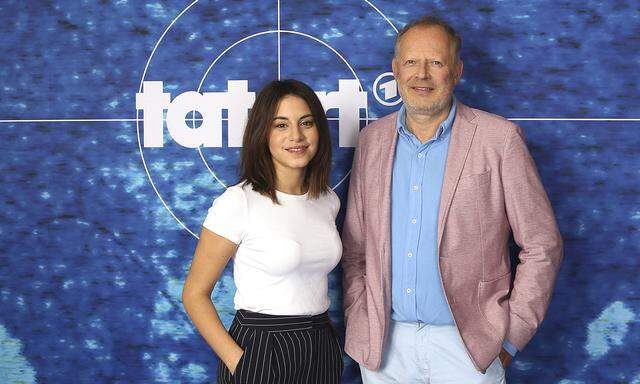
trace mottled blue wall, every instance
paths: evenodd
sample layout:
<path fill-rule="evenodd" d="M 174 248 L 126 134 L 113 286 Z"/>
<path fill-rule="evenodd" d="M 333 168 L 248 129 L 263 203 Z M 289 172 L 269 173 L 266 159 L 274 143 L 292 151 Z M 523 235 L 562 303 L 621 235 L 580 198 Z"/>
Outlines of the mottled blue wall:
<path fill-rule="evenodd" d="M 144 165 L 140 154 L 135 99 L 142 79 L 161 81 L 173 96 L 196 89 L 210 64 L 224 49 L 245 36 L 278 28 L 277 1 L 199 1 L 177 18 L 191 1 L 27 1 L 5 0 L 0 3 L 0 138 L 1 174 L 0 205 L 0 383 L 211 383 L 218 362 L 184 314 L 180 301 L 181 289 L 197 240 L 189 231 L 197 233 L 210 202 L 223 190 L 202 159 L 224 184 L 236 180 L 237 148 L 204 148 L 202 152 L 178 146 L 166 132 L 164 148 L 143 148 Z M 637 1 L 581 2 L 534 0 L 530 2 L 480 1 L 374 1 L 389 22 L 366 1 L 281 1 L 280 28 L 312 35 L 336 49 L 353 68 L 368 94 L 368 117 L 381 117 L 397 108 L 383 106 L 373 98 L 373 84 L 378 75 L 389 70 L 395 30 L 420 13 L 435 13 L 448 19 L 462 34 L 465 75 L 456 95 L 467 104 L 512 118 L 549 117 L 551 121 L 520 120 L 554 207 L 565 242 L 565 259 L 547 318 L 529 346 L 517 356 L 508 373 L 511 383 L 640 383 L 640 297 L 638 277 L 640 258 L 640 121 L 563 121 L 558 118 L 640 119 L 640 6 Z M 225 91 L 228 79 L 245 79 L 253 92 L 278 74 L 277 34 L 265 34 L 246 41 L 229 50 L 203 79 L 203 91 Z M 296 77 L 311 84 L 316 91 L 336 91 L 338 79 L 354 78 L 347 65 L 333 52 L 312 38 L 282 33 L 280 69 L 283 77 Z M 213 295 L 227 325 L 233 316 L 233 282 L 228 269 Z M 334 186 L 348 173 L 353 149 L 335 147 Z M 342 330 L 340 276 L 338 270 L 331 276 L 332 318 Z M 357 368 L 348 358 L 343 382 L 359 383 Z M 335 189 L 345 201 L 345 182 Z M 337 121 L 332 121 L 333 135 L 337 137 Z M 106 118 L 113 121 L 77 121 Z"/>

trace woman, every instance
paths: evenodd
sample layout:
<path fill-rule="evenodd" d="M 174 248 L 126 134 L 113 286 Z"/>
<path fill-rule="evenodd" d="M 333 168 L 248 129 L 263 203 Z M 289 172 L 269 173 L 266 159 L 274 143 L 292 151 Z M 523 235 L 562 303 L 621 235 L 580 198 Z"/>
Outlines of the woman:
<path fill-rule="evenodd" d="M 327 314 L 329 306 L 327 274 L 339 263 L 342 250 L 340 239 L 335 226 L 335 218 L 340 206 L 339 199 L 327 185 L 331 164 L 331 145 L 327 119 L 320 101 L 310 87 L 296 80 L 272 81 L 259 93 L 253 106 L 246 126 L 241 157 L 241 182 L 229 188 L 215 200 L 207 215 L 183 292 L 183 303 L 188 314 L 202 335 L 221 360 L 218 369 L 218 383 L 339 383 L 343 365 L 341 349 Z M 228 334 L 222 324 L 210 297 L 214 286 L 232 256 L 234 260 L 234 279 L 237 290 L 233 301 L 237 312 Z"/>

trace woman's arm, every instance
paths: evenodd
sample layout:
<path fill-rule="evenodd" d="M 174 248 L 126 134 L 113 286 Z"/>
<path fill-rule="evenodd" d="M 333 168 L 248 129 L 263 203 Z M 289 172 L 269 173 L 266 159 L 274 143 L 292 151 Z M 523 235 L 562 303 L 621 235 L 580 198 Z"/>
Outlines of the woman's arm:
<path fill-rule="evenodd" d="M 215 285 L 229 260 L 236 253 L 237 245 L 229 240 L 210 231 L 203 227 L 200 238 L 196 248 L 192 264 L 183 288 L 182 299 L 186 311 L 200 333 L 209 345 L 229 369 L 233 373 L 243 353 L 242 349 L 232 338 L 225 329 L 211 300 L 211 294 Z"/>

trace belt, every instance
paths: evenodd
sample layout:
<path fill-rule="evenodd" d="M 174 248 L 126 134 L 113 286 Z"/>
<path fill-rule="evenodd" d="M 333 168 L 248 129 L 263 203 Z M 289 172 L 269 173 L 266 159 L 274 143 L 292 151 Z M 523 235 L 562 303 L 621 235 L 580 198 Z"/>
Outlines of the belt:
<path fill-rule="evenodd" d="M 330 325 L 329 315 L 327 311 L 317 315 L 285 315 L 287 316 L 264 314 L 241 309 L 236 312 L 236 319 L 240 325 L 252 328 L 262 329 L 266 329 L 270 331 L 291 331 L 315 329 L 319 329 L 324 328 Z"/>

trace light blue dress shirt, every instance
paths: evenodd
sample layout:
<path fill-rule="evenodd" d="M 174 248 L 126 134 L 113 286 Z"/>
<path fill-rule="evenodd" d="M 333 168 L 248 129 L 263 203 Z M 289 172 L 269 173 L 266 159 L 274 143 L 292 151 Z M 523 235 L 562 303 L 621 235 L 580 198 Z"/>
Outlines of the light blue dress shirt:
<path fill-rule="evenodd" d="M 434 325 L 453 325 L 454 321 L 443 291 L 438 268 L 437 225 L 440 197 L 453 121 L 457 107 L 454 99 L 449 115 L 439 127 L 432 138 L 423 143 L 405 126 L 406 110 L 403 104 L 398 114 L 397 123 L 398 137 L 393 166 L 391 199 L 392 297 L 392 319 L 404 322 L 421 322 Z"/>
<path fill-rule="evenodd" d="M 438 266 L 437 224 L 441 191 L 452 128 L 457 108 L 457 104 L 454 97 L 451 109 L 447 117 L 440 125 L 432 138 L 422 144 L 406 125 L 406 111 L 404 104 L 399 111 L 396 124 L 398 137 L 393 166 L 391 200 L 392 296 L 392 320 L 404 322 L 419 322 L 435 325 L 454 325 L 454 320 L 444 294 Z M 518 350 L 505 340 L 504 348 L 513 356 Z"/>

